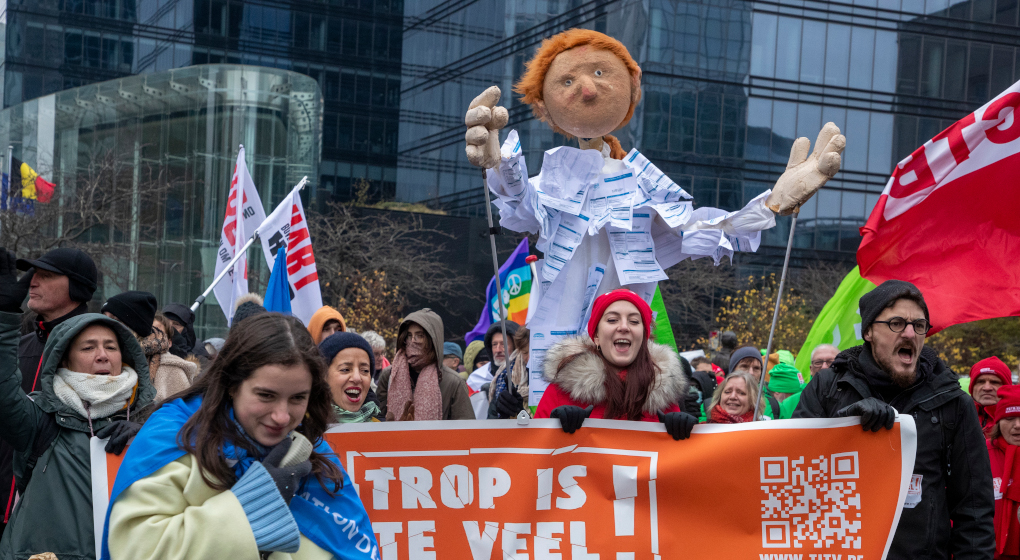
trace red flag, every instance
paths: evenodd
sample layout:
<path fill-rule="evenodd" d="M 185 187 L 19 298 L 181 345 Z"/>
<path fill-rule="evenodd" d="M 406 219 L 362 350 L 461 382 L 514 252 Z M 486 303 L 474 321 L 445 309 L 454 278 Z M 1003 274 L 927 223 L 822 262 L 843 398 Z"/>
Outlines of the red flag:
<path fill-rule="evenodd" d="M 877 284 L 890 278 L 913 282 L 924 294 L 935 332 L 951 325 L 989 318 L 1020 315 L 1020 135 L 1020 81 L 989 102 L 934 137 L 898 164 L 861 233 L 864 237 L 856 256 L 862 276 Z"/>
<path fill-rule="evenodd" d="M 51 199 L 54 192 L 55 184 L 48 181 L 39 176 L 37 176 L 34 181 L 38 200 L 42 203 L 48 203 Z"/>

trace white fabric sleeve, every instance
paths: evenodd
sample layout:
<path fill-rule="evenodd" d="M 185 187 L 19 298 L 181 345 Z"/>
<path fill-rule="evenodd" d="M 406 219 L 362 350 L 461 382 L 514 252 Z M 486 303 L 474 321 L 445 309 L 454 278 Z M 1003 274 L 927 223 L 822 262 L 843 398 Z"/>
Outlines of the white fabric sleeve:
<path fill-rule="evenodd" d="M 488 170 L 486 174 L 487 186 L 496 197 L 494 203 L 500 211 L 500 225 L 513 231 L 535 233 L 539 231 L 540 223 L 536 215 L 537 196 L 528 178 L 528 173 L 517 130 L 511 130 L 501 148 L 501 161 L 497 168 Z"/>

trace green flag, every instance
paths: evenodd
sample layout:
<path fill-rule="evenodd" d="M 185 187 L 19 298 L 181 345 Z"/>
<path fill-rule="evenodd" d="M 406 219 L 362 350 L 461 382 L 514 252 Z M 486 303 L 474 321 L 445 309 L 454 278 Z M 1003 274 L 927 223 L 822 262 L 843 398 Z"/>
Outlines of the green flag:
<path fill-rule="evenodd" d="M 652 336 L 655 342 L 665 345 L 677 351 L 675 339 L 666 311 L 661 293 L 657 285 L 650 307 L 653 313 L 654 323 L 655 327 L 652 333 Z"/>
<path fill-rule="evenodd" d="M 861 277 L 857 266 L 842 281 L 834 295 L 825 305 L 815 321 L 796 359 L 796 368 L 806 374 L 810 371 L 811 351 L 820 344 L 832 344 L 841 350 L 862 344 L 861 331 L 861 319 L 859 307 L 859 300 L 861 296 L 875 288 L 875 284 Z"/>

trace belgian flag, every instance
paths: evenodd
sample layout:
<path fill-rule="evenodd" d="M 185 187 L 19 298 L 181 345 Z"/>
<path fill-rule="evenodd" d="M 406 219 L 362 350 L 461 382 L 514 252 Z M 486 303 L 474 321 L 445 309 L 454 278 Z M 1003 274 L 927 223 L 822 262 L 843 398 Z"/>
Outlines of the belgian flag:
<path fill-rule="evenodd" d="M 18 158 L 12 157 L 10 171 L 10 185 L 14 186 L 21 185 L 21 198 L 25 200 L 37 200 L 42 203 L 48 203 L 54 194 L 55 184 L 49 182 L 38 175 L 38 173 L 27 164 L 20 161 Z"/>

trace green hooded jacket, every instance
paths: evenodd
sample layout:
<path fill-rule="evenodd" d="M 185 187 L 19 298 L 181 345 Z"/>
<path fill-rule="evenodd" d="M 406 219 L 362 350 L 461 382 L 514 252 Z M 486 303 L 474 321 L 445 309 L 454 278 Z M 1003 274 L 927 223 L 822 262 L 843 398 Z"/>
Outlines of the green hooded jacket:
<path fill-rule="evenodd" d="M 94 560 L 96 556 L 93 514 L 90 440 L 91 436 L 88 420 L 59 400 L 54 393 L 54 377 L 68 347 L 79 332 L 94 323 L 110 327 L 118 337 L 124 363 L 134 368 L 138 375 L 138 386 L 134 401 L 127 411 L 133 418 L 154 400 L 156 392 L 150 381 L 147 361 L 141 348 L 131 332 L 119 322 L 100 314 L 85 314 L 66 321 L 57 327 L 49 337 L 45 347 L 40 379 L 41 390 L 26 396 L 21 388 L 17 357 L 21 314 L 0 312 L 0 437 L 15 449 L 14 472 L 19 481 L 30 478 L 24 494 L 13 510 L 0 544 L 0 560 L 24 560 L 37 553 L 52 552 L 61 560 Z M 27 464 L 42 427 L 51 420 L 56 422 L 56 437 L 39 457 L 34 469 L 29 470 Z M 124 419 L 129 415 L 119 411 L 112 417 L 92 420 L 92 430 L 98 431 L 113 421 Z"/>

